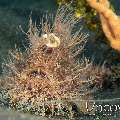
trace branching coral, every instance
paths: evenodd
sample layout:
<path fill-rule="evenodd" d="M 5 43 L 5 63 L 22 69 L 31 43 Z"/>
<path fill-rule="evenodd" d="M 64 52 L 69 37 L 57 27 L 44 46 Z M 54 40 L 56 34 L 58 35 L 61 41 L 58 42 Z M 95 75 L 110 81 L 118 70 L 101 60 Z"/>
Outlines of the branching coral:
<path fill-rule="evenodd" d="M 97 83 L 101 83 L 105 76 L 106 72 L 105 68 L 101 68 L 93 66 L 92 62 L 86 59 L 79 60 L 77 56 L 80 54 L 84 47 L 86 40 L 87 35 L 82 33 L 81 30 L 76 30 L 78 29 L 79 21 L 74 17 L 74 13 L 70 12 L 69 11 L 66 6 L 64 6 L 58 10 L 53 26 L 50 26 L 49 22 L 42 23 L 42 32 L 38 29 L 36 25 L 33 24 L 30 18 L 30 26 L 28 32 L 26 33 L 29 40 L 31 44 L 29 49 L 28 49 L 26 54 L 22 54 L 21 52 L 17 51 L 10 52 L 11 58 L 9 63 L 4 64 L 8 70 L 8 75 L 4 78 L 7 83 L 5 83 L 5 88 L 9 97 L 10 101 L 9 100 L 10 107 L 21 111 L 30 112 L 38 115 L 39 114 L 46 115 L 50 114 L 55 115 L 55 112 L 60 115 L 63 111 L 65 114 L 67 110 L 65 110 L 67 105 L 63 105 L 67 102 L 71 101 L 89 99 L 90 89 L 90 85 Z"/>
<path fill-rule="evenodd" d="M 102 25 L 103 30 L 111 45 L 111 47 L 119 51 L 120 51 L 120 20 L 118 16 L 110 9 L 110 6 L 108 0 L 99 0 L 99 2 L 98 2 L 95 0 L 87 0 L 87 1 L 91 7 L 97 10 L 97 11 L 100 15 L 100 17 Z"/>

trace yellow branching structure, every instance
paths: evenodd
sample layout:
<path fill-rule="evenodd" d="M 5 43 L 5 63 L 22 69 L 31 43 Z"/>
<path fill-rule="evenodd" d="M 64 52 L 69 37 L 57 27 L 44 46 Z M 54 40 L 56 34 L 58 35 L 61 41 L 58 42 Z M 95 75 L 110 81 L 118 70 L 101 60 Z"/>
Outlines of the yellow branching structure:
<path fill-rule="evenodd" d="M 99 2 L 98 2 L 95 0 L 87 0 L 87 1 L 92 8 L 96 9 L 96 11 L 100 14 L 100 18 L 103 30 L 110 43 L 111 47 L 119 51 L 120 51 L 120 20 L 118 16 L 110 9 L 110 6 L 108 0 L 99 0 Z"/>

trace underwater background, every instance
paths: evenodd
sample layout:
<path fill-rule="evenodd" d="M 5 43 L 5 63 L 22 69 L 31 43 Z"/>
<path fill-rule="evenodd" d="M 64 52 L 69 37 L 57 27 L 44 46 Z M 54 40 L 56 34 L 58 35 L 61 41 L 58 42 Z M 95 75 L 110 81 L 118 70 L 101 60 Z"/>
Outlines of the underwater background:
<path fill-rule="evenodd" d="M 32 11 L 33 19 L 34 20 L 38 20 L 39 22 L 39 19 L 43 14 L 48 13 L 53 13 L 53 15 L 56 11 L 58 6 L 56 2 L 56 0 L 0 0 L 0 74 L 2 74 L 2 68 L 1 68 L 3 60 L 6 59 L 9 50 L 11 49 L 15 50 L 15 44 L 17 48 L 20 48 L 24 50 L 24 45 L 26 45 L 28 44 L 24 36 L 19 27 L 21 25 L 23 29 L 23 30 L 27 31 L 29 19 L 31 13 Z M 93 47 L 92 43 L 88 49 L 89 49 L 88 56 L 96 55 L 96 62 L 97 60 L 101 60 L 101 61 L 105 59 L 103 53 L 104 55 L 104 50 L 108 49 L 107 48 L 107 46 L 101 45 L 101 49 L 100 47 L 97 52 L 96 50 L 96 47 Z M 118 14 L 116 15 L 120 15 L 120 0 L 110 0 L 114 7 L 115 7 L 115 12 Z M 16 120 L 29 120 L 31 116 L 23 116 L 18 119 L 17 118 L 19 115 L 14 116 L 13 114 L 9 113 L 8 116 L 12 117 Z M 5 112 L 1 110 L 0 113 L 0 120 L 7 120 L 6 112 Z M 103 47 L 102 51 L 101 50 Z M 34 117 L 33 119 L 35 119 Z M 93 49 L 90 49 L 91 48 Z"/>

